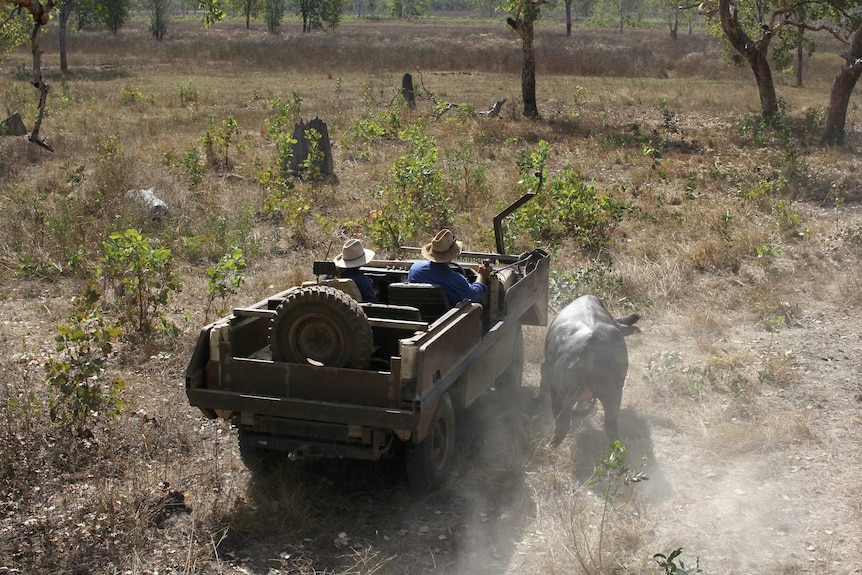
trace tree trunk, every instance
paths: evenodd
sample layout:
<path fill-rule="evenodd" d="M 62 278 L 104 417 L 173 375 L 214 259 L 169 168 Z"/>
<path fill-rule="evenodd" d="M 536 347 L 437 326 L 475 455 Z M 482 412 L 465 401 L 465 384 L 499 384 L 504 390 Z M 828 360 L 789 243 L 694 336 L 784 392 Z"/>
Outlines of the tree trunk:
<path fill-rule="evenodd" d="M 60 5 L 59 18 L 58 36 L 60 63 L 60 68 L 63 73 L 68 72 L 67 55 L 67 35 L 68 21 L 71 13 L 72 3 L 70 2 L 66 2 Z"/>
<path fill-rule="evenodd" d="M 535 54 L 533 45 L 534 29 L 532 23 L 526 23 L 525 26 L 528 30 L 523 44 L 524 62 L 522 73 L 522 96 L 524 103 L 524 115 L 531 118 L 539 118 L 536 96 L 536 67 Z"/>
<path fill-rule="evenodd" d="M 676 41 L 678 38 L 679 16 L 680 12 L 680 6 L 675 6 L 673 9 L 673 20 L 670 32 L 672 40 Z"/>
<path fill-rule="evenodd" d="M 536 69 L 535 54 L 533 46 L 534 30 L 533 22 L 517 21 L 512 18 L 508 18 L 507 22 L 522 40 L 522 47 L 524 58 L 522 73 L 522 98 L 524 107 L 523 112 L 524 116 L 532 118 L 538 118 L 539 116 L 536 99 L 536 84 L 535 75 Z"/>
<path fill-rule="evenodd" d="M 759 93 L 762 116 L 766 123 L 772 125 L 778 120 L 779 113 L 776 93 L 769 63 L 767 58 L 769 44 L 772 38 L 771 30 L 765 30 L 762 39 L 754 41 L 739 27 L 735 6 L 731 6 L 733 0 L 719 0 L 719 13 L 723 30 L 730 43 L 748 62 L 754 74 Z"/>
<path fill-rule="evenodd" d="M 572 17 L 571 12 L 572 0 L 565 0 L 566 27 L 566 33 L 567 37 L 571 37 L 572 25 Z"/>
<path fill-rule="evenodd" d="M 803 87 L 803 61 L 804 51 L 802 41 L 803 43 L 804 28 L 800 28 L 798 32 L 798 39 L 796 51 L 797 60 L 796 73 L 796 87 Z"/>
<path fill-rule="evenodd" d="M 824 146 L 844 145 L 846 116 L 851 94 L 862 71 L 862 44 L 862 26 L 854 32 L 848 53 L 841 55 L 845 58 L 845 62 L 835 78 L 832 85 L 824 132 L 819 143 Z"/>

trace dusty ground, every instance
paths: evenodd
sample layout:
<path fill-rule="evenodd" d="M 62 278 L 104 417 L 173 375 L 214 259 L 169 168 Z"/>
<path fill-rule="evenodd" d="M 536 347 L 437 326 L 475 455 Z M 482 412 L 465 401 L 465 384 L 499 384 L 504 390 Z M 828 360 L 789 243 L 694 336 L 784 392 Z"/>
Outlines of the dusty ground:
<path fill-rule="evenodd" d="M 630 366 L 620 423 L 632 467 L 642 465 L 649 478 L 610 501 L 604 543 L 596 543 L 596 518 L 604 507 L 601 495 L 586 489 L 595 463 L 608 447 L 599 409 L 555 449 L 541 439 L 550 424 L 547 405 L 525 415 L 521 410 L 537 392 L 542 328 L 528 328 L 524 401 L 514 406 L 491 394 L 461 420 L 462 447 L 451 482 L 438 491 L 418 500 L 407 494 L 403 469 L 397 462 L 379 465 L 346 462 L 284 467 L 272 475 L 254 478 L 239 460 L 234 432 L 221 423 L 204 421 L 186 402 L 182 383 L 187 356 L 158 354 L 126 373 L 129 401 L 123 422 L 131 439 L 141 436 L 143 476 L 161 483 L 134 489 L 171 492 L 183 505 L 167 505 L 164 497 L 132 511 L 159 510 L 130 560 L 128 573 L 297 573 L 482 574 L 578 572 L 579 556 L 609 572 L 658 573 L 651 555 L 683 548 L 687 567 L 698 563 L 706 574 L 862 574 L 862 528 L 859 472 L 862 462 L 862 330 L 859 326 L 859 242 L 840 231 L 861 228 L 862 208 L 851 206 L 839 209 L 809 207 L 808 224 L 816 233 L 777 262 L 785 279 L 772 295 L 780 303 L 785 322 L 768 330 L 746 300 L 751 278 L 744 273 L 721 280 L 705 276 L 691 285 L 693 293 L 707 294 L 666 311 L 657 305 L 643 312 L 640 335 L 629 337 Z M 42 363 L 52 345 L 50 336 L 69 308 L 63 283 L 17 282 L 3 286 L 1 336 L 12 354 L 4 364 L 16 372 Z M 38 547 L 39 527 L 54 520 L 60 533 L 64 514 L 77 505 L 111 506 L 104 500 L 117 476 L 79 475 L 67 487 L 45 485 L 46 497 L 29 517 L 18 516 L 15 505 L 5 501 L 1 535 Z M 710 365 L 720 384 L 693 385 Z M 91 565 L 83 572 L 113 573 L 109 565 Z M 720 380 L 722 366 L 733 366 L 734 380 Z M 79 522 L 63 527 L 71 531 L 95 528 Z M 18 570 L 0 565 L 0 574 Z"/>
<path fill-rule="evenodd" d="M 744 301 L 715 318 L 713 331 L 698 333 L 695 309 L 684 317 L 661 311 L 647 312 L 641 322 L 642 334 L 628 339 L 631 365 L 620 423 L 633 467 L 645 456 L 648 480 L 635 486 L 611 506 L 627 516 L 614 519 L 603 551 L 605 568 L 632 573 L 660 572 L 650 557 L 682 547 L 687 567 L 697 560 L 704 574 L 795 573 L 862 574 L 862 497 L 859 493 L 862 387 L 862 332 L 855 320 L 853 272 L 859 252 L 826 232 L 810 246 L 816 256 L 808 264 L 787 260 L 797 281 L 786 285 L 787 318 L 784 326 L 771 332 L 752 320 Z M 229 436 L 225 455 L 242 503 L 225 517 L 225 524 L 275 526 L 249 534 L 231 526 L 218 547 L 219 558 L 203 570 L 220 573 L 303 573 L 307 572 L 491 574 L 572 572 L 578 547 L 597 549 L 582 526 L 568 533 L 562 525 L 601 509 L 601 498 L 582 489 L 608 444 L 601 428 L 601 409 L 591 416 L 556 450 L 538 439 L 549 424 L 547 410 L 539 409 L 524 437 L 522 415 L 491 394 L 462 423 L 463 447 L 451 482 L 441 490 L 417 501 L 406 493 L 401 467 L 344 463 L 309 467 L 295 480 L 306 483 L 311 515 L 301 530 L 279 529 L 279 518 L 291 496 L 280 479 L 254 482 L 238 462 Z M 702 357 L 706 346 L 716 363 L 732 362 L 752 379 L 749 394 L 699 392 L 683 398 L 667 393 L 668 380 L 686 373 L 649 367 L 661 352 L 677 352 L 683 357 Z M 859 208 L 821 212 L 820 228 L 838 230 L 862 220 Z M 537 392 L 538 357 L 533 352 L 527 363 L 525 401 Z M 630 548 L 617 548 L 611 531 L 629 531 Z M 528 331 L 528 349 L 537 347 L 542 329 Z M 209 453 L 212 429 L 198 448 Z M 573 491 L 581 495 L 573 507 Z"/>
<path fill-rule="evenodd" d="M 587 487 L 595 464 L 607 450 L 600 408 L 554 449 L 542 440 L 550 424 L 547 406 L 523 413 L 537 391 L 543 329 L 529 328 L 524 401 L 515 406 L 491 394 L 460 421 L 461 449 L 451 481 L 438 491 L 418 500 L 407 493 L 402 465 L 338 462 L 277 468 L 273 474 L 255 478 L 240 461 L 234 432 L 222 423 L 205 421 L 184 397 L 184 370 L 201 321 L 202 282 L 186 286 L 173 311 L 182 318 L 183 342 L 173 352 L 127 354 L 116 368 L 127 382 L 127 404 L 113 436 L 96 430 L 91 461 L 65 461 L 61 452 L 34 462 L 63 469 L 49 475 L 54 483 L 32 481 L 30 491 L 0 502 L 0 575 L 21 573 L 22 555 L 61 553 L 69 562 L 45 573 L 191 573 L 235 575 L 346 573 L 473 575 L 580 573 L 583 562 L 591 573 L 659 573 L 651 556 L 683 547 L 686 567 L 698 562 L 706 575 L 862 574 L 862 499 L 859 476 L 862 465 L 862 329 L 855 320 L 860 310 L 860 240 L 841 236 L 841 229 L 862 230 L 859 189 L 852 181 L 842 189 L 852 204 L 839 209 L 804 205 L 811 237 L 789 245 L 778 262 L 781 280 L 752 300 L 779 302 L 779 310 L 764 315 L 749 302 L 759 280 L 755 273 L 696 276 L 688 296 L 642 309 L 641 335 L 629 338 L 630 366 L 620 423 L 631 466 L 643 466 L 648 478 L 607 501 Z M 0 370 L 35 381 L 51 352 L 56 326 L 67 318 L 72 284 L 17 280 L 12 267 L 0 270 L 0 341 L 5 347 Z M 248 293 L 269 284 L 285 262 L 273 261 L 248 280 Z M 603 511 L 609 512 L 602 540 L 598 528 Z M 123 434 L 126 444 L 116 446 L 106 442 Z M 630 150 L 619 150 L 621 173 Z M 3 464 L 20 454 L 0 453 Z M 35 435 L 47 445 L 55 438 Z M 34 466 L 37 478 L 47 468 Z"/>
<path fill-rule="evenodd" d="M 623 552 L 607 543 L 605 565 L 621 565 L 630 573 L 658 572 L 650 556 L 682 547 L 690 567 L 698 557 L 704 573 L 862 573 L 859 471 L 862 466 L 862 330 L 856 322 L 859 285 L 852 284 L 859 255 L 836 234 L 822 233 L 810 248 L 816 256 L 806 264 L 787 260 L 797 281 L 786 285 L 787 322 L 772 333 L 753 321 L 744 303 L 721 314 L 709 333 L 697 332 L 696 309 L 684 317 L 659 310 L 647 311 L 641 321 L 642 334 L 628 338 L 631 364 L 620 423 L 634 466 L 645 455 L 648 481 L 638 484 L 613 507 L 629 515 L 612 525 L 626 524 L 636 542 Z M 442 490 L 418 500 L 408 495 L 401 466 L 340 462 L 283 470 L 287 475 L 254 480 L 238 459 L 233 432 L 216 423 L 206 422 L 184 402 L 182 371 L 186 358 L 155 357 L 129 377 L 130 385 L 164 387 L 164 394 L 129 405 L 139 426 L 155 426 L 145 412 L 171 413 L 176 425 L 198 428 L 196 444 L 187 446 L 194 461 L 216 460 L 164 478 L 185 497 L 186 507 L 163 522 L 137 562 L 140 572 L 274 573 L 399 573 L 488 574 L 568 572 L 578 545 L 591 545 L 559 526 L 566 513 L 592 513 L 602 498 L 592 495 L 571 508 L 571 493 L 582 489 L 607 445 L 598 409 L 556 449 L 539 439 L 549 424 L 547 409 L 539 409 L 524 433 L 524 415 L 490 394 L 462 422 L 462 448 L 452 480 Z M 50 347 L 50 334 L 65 305 L 61 286 L 34 283 L 7 287 L 2 304 L 4 340 L 21 345 L 17 363 L 38 360 L 37 350 Z M 747 395 L 696 393 L 686 397 L 668 394 L 668 380 L 683 373 L 649 367 L 662 351 L 701 358 L 705 346 L 717 361 L 732 361 L 761 382 Z M 196 536 L 196 498 L 221 508 L 223 530 L 207 534 L 211 542 L 193 551 L 189 539 Z M 529 328 L 524 404 L 537 392 L 538 355 L 543 329 Z M 862 222 L 862 209 L 820 212 L 819 228 L 839 230 Z M 287 523 L 294 505 L 303 507 L 301 525 Z M 200 496 L 215 483 L 225 493 L 222 499 Z M 219 477 L 191 475 L 208 464 Z M 172 457 L 170 452 L 155 456 L 156 461 Z M 575 509 L 555 516 L 555 509 Z"/>

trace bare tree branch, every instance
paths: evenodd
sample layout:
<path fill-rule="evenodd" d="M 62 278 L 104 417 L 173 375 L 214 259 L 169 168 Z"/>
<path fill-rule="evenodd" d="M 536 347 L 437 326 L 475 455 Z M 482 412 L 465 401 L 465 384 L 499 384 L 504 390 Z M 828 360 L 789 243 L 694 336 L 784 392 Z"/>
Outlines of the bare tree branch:
<path fill-rule="evenodd" d="M 41 72 L 41 50 L 39 46 L 39 38 L 42 26 L 46 25 L 50 18 L 50 14 L 55 6 L 54 0 L 50 0 L 44 5 L 38 0 L 7 0 L 13 4 L 17 4 L 21 8 L 27 9 L 33 17 L 34 23 L 33 30 L 31 34 L 31 47 L 33 58 L 33 74 L 32 85 L 39 90 L 39 113 L 33 129 L 29 137 L 30 141 L 50 151 L 54 150 L 46 141 L 39 136 L 39 132 L 44 115 L 49 87 L 43 80 Z"/>

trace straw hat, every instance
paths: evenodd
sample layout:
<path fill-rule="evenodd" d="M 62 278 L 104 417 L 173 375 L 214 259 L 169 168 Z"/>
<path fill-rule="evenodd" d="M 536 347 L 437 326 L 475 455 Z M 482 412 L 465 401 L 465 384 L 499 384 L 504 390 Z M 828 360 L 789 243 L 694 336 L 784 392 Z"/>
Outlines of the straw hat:
<path fill-rule="evenodd" d="M 361 240 L 355 239 L 348 239 L 343 246 L 342 253 L 336 256 L 333 261 L 338 268 L 355 268 L 364 265 L 374 258 L 376 252 L 364 248 Z"/>
<path fill-rule="evenodd" d="M 423 257 L 434 262 L 441 263 L 448 263 L 454 260 L 461 252 L 463 244 L 455 238 L 452 232 L 448 229 L 444 229 L 438 232 L 436 236 L 422 247 L 421 252 Z"/>

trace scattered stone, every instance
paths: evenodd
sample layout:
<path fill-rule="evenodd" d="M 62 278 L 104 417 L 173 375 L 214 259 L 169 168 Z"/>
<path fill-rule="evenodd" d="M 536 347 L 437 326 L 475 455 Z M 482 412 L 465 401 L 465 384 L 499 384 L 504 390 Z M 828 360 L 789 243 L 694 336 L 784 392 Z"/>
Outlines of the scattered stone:
<path fill-rule="evenodd" d="M 168 211 L 168 207 L 166 203 L 155 195 L 155 190 L 152 186 L 151 188 L 139 190 L 129 190 L 127 193 L 127 198 L 137 201 L 143 213 L 154 220 L 159 220 L 166 215 Z"/>

